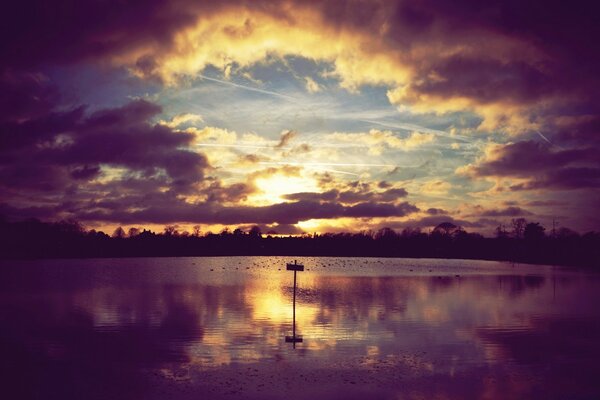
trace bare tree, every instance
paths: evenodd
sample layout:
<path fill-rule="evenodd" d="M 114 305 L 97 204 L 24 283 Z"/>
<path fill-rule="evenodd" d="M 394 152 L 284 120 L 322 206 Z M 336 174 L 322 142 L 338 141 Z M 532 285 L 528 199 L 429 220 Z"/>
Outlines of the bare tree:
<path fill-rule="evenodd" d="M 194 225 L 193 228 L 193 236 L 198 237 L 201 235 L 201 229 L 200 225 Z"/>
<path fill-rule="evenodd" d="M 168 236 L 178 236 L 177 225 L 166 225 L 164 229 L 164 234 Z"/>
<path fill-rule="evenodd" d="M 527 220 L 524 218 L 518 218 L 516 219 L 512 219 L 511 224 L 513 229 L 512 232 L 514 237 L 518 239 L 523 238 L 524 231 L 527 224 Z"/>

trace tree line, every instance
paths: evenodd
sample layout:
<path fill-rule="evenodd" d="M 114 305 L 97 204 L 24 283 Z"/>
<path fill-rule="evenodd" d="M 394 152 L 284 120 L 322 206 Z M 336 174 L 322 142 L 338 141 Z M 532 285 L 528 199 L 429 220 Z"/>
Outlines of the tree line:
<path fill-rule="evenodd" d="M 581 235 L 567 228 L 553 229 L 550 233 L 539 223 L 520 218 L 512 220 L 510 226 L 499 226 L 494 237 L 485 237 L 478 233 L 468 232 L 461 227 L 449 222 L 441 223 L 429 232 L 407 227 L 400 231 L 385 228 L 375 231 L 363 231 L 356 233 L 332 233 L 292 235 L 279 235 L 272 230 L 264 234 L 258 226 L 233 230 L 225 229 L 219 233 L 203 233 L 198 225 L 191 232 L 179 231 L 176 225 L 168 225 L 159 233 L 139 228 L 132 228 L 127 231 L 119 227 L 110 235 L 100 231 L 84 229 L 77 221 L 44 222 L 34 219 L 15 222 L 0 220 L 0 259 L 120 257 L 266 255 L 312 256 L 422 257 L 503 260 L 501 261 L 600 267 L 600 232 L 591 232 Z"/>

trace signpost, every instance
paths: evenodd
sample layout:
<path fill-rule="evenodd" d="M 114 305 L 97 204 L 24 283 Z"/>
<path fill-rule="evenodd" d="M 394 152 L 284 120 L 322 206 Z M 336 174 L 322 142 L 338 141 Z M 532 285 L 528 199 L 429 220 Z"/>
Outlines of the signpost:
<path fill-rule="evenodd" d="M 289 271 L 294 271 L 293 294 L 293 327 L 292 336 L 286 336 L 285 339 L 286 343 L 292 343 L 295 350 L 296 343 L 299 343 L 303 341 L 302 337 L 296 336 L 295 317 L 296 292 L 297 272 L 300 271 L 304 271 L 304 265 L 298 264 L 296 259 L 293 264 L 287 262 L 286 269 Z"/>

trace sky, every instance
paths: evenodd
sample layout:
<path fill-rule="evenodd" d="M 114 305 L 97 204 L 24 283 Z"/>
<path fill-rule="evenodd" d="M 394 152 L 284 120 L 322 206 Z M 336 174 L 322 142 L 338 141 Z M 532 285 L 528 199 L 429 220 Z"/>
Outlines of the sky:
<path fill-rule="evenodd" d="M 0 213 L 5 219 L 78 220 L 87 228 L 111 230 L 118 226 L 159 229 L 170 224 L 187 231 L 198 224 L 203 232 L 254 226 L 284 234 L 414 228 L 427 230 L 447 221 L 486 235 L 517 217 L 540 222 L 549 230 L 554 224 L 581 232 L 600 229 L 600 105 L 596 99 L 600 89 L 599 25 L 593 2 L 432 0 L 247 1 L 137 0 L 113 2 L 108 0 L 47 2 L 26 0 L 4 5 L 0 34 Z"/>

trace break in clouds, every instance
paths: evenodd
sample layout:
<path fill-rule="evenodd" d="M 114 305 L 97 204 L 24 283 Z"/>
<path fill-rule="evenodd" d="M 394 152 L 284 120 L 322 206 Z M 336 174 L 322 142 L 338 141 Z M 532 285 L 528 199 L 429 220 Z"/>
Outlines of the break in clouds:
<path fill-rule="evenodd" d="M 510 218 L 521 217 L 546 223 L 554 219 L 576 230 L 599 229 L 596 213 L 600 191 L 599 114 L 594 97 L 599 88 L 598 28 L 592 3 L 582 2 L 523 2 L 387 1 L 223 1 L 207 2 L 183 1 L 130 1 L 119 5 L 92 1 L 56 4 L 28 1 L 7 5 L 0 33 L 0 212 L 6 218 L 77 219 L 90 226 L 162 224 L 202 224 L 220 226 L 255 224 L 301 231 L 307 229 L 358 230 L 409 226 L 427 228 L 449 221 L 487 234 Z"/>

